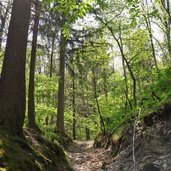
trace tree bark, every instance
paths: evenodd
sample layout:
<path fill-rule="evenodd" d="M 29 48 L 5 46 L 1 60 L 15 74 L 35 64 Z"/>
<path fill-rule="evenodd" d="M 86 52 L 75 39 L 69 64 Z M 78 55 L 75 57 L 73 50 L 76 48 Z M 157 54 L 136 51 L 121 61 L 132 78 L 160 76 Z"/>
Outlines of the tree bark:
<path fill-rule="evenodd" d="M 11 7 L 11 2 L 8 2 L 5 13 L 3 14 L 5 15 L 1 14 L 0 15 L 1 22 L 0 31 L 0 51 L 2 48 L 3 34 L 6 22 L 9 11 Z"/>
<path fill-rule="evenodd" d="M 163 7 L 167 14 L 168 18 L 167 22 L 166 20 L 164 24 L 166 31 L 167 45 L 167 47 L 169 55 L 170 59 L 171 57 L 171 39 L 170 35 L 171 29 L 170 31 L 171 20 L 170 5 L 170 0 L 161 0 L 161 3 Z"/>
<path fill-rule="evenodd" d="M 133 109 L 132 104 L 129 98 L 129 92 L 128 81 L 126 69 L 125 62 L 125 58 L 123 50 L 123 44 L 121 34 L 121 28 L 120 31 L 120 37 L 119 35 L 120 43 L 120 50 L 122 58 L 122 63 L 123 71 L 125 82 L 125 95 L 126 99 L 125 104 L 125 114 L 127 111 L 127 105 L 129 102 L 130 109 Z"/>
<path fill-rule="evenodd" d="M 57 129 L 62 132 L 64 132 L 65 131 L 64 126 L 64 87 L 65 71 L 65 60 L 66 44 L 66 40 L 62 32 L 61 32 L 60 49 L 60 58 L 59 56 L 60 63 L 59 76 L 60 76 L 59 80 L 58 93 L 58 102 L 57 119 Z"/>
<path fill-rule="evenodd" d="M 55 37 L 53 37 L 52 40 L 52 48 L 51 46 L 52 49 L 50 55 L 50 77 L 52 77 L 53 71 L 53 61 L 54 49 L 55 41 Z"/>
<path fill-rule="evenodd" d="M 107 78 L 106 69 L 103 69 L 103 75 L 102 73 L 103 77 L 103 83 L 104 91 L 106 99 L 107 102 L 108 100 L 108 95 L 107 82 Z"/>
<path fill-rule="evenodd" d="M 8 33 L 7 44 L 6 46 L 4 58 L 2 70 L 0 82 L 0 125 L 5 127 L 13 132 L 18 135 L 22 134 L 22 128 L 24 120 L 25 114 L 25 69 L 26 53 L 27 43 L 28 31 L 30 15 L 31 4 L 29 0 L 14 0 L 13 5 L 10 23 Z"/>
<path fill-rule="evenodd" d="M 76 117 L 75 119 L 76 114 L 75 101 L 75 79 L 74 68 L 73 70 L 72 83 L 72 87 L 73 94 L 72 97 L 73 95 L 72 100 L 73 116 L 73 139 L 76 140 Z"/>
<path fill-rule="evenodd" d="M 106 131 L 105 124 L 103 118 L 101 114 L 100 107 L 97 95 L 97 88 L 96 77 L 95 72 L 93 67 L 92 71 L 93 77 L 93 83 L 94 93 L 94 97 L 96 102 L 98 114 L 100 119 L 100 128 L 101 130 L 105 135 Z"/>
<path fill-rule="evenodd" d="M 154 44 L 153 39 L 152 31 L 150 19 L 148 15 L 146 16 L 144 16 L 145 22 L 146 22 L 146 26 L 148 31 L 150 41 L 152 52 L 152 54 L 155 66 L 158 74 L 159 74 L 159 70 L 160 71 L 158 67 L 156 56 Z"/>
<path fill-rule="evenodd" d="M 86 140 L 90 140 L 90 129 L 87 127 L 85 128 L 86 132 Z"/>
<path fill-rule="evenodd" d="M 35 14 L 33 30 L 32 48 L 31 53 L 30 69 L 29 80 L 28 103 L 28 127 L 31 128 L 38 130 L 38 128 L 35 122 L 35 110 L 34 93 L 34 86 L 35 68 L 36 58 L 37 42 L 38 30 L 40 14 L 40 10 L 41 6 L 39 1 L 37 0 L 36 0 L 35 5 Z"/>

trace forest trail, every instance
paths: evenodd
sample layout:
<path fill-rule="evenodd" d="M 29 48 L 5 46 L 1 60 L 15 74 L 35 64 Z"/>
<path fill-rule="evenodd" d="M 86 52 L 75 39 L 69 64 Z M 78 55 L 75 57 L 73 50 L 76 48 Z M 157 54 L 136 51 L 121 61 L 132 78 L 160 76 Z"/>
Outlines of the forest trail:
<path fill-rule="evenodd" d="M 74 141 L 72 145 L 69 148 L 68 152 L 67 152 L 72 164 L 74 170 L 77 171 L 102 171 L 106 164 L 111 162 L 112 158 L 110 156 L 110 151 L 108 150 L 103 149 L 99 148 L 94 148 L 93 145 L 94 141 Z"/>

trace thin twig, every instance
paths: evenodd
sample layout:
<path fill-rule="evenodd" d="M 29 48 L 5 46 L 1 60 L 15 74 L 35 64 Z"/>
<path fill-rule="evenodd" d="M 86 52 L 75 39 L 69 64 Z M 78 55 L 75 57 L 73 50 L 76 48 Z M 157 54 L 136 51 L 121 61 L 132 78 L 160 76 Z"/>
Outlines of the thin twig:
<path fill-rule="evenodd" d="M 136 116 L 135 120 L 134 120 L 134 129 L 133 129 L 133 145 L 132 145 L 132 150 L 133 150 L 133 165 L 134 165 L 134 171 L 136 171 L 136 158 L 135 158 L 135 137 L 136 137 L 136 125 L 140 117 L 140 114 L 141 114 L 141 108 L 139 110 L 138 116 Z M 135 111 L 134 111 L 134 114 L 135 114 Z M 135 110 L 135 109 L 134 109 Z"/>

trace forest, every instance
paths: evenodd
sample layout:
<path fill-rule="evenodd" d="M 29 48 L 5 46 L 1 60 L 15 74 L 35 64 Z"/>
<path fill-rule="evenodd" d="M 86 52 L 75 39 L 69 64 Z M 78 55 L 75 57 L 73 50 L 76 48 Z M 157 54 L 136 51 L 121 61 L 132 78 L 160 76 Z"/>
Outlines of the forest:
<path fill-rule="evenodd" d="M 104 171 L 171 171 L 171 87 L 171 0 L 166 0 L 0 0 L 0 7 L 0 139 L 0 171 Z"/>

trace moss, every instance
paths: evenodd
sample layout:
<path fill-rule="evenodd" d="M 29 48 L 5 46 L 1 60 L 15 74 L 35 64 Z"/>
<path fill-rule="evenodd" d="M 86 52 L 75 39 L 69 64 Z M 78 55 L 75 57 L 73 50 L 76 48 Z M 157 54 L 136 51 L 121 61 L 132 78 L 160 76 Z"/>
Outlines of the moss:
<path fill-rule="evenodd" d="M 69 145 L 73 142 L 72 138 L 70 137 L 65 133 L 58 130 L 57 130 L 53 133 L 51 132 L 45 135 L 47 138 L 54 142 L 59 144 L 65 148 L 66 149 L 67 149 Z"/>
<path fill-rule="evenodd" d="M 16 170 L 25 171 L 48 171 L 53 170 L 60 171 L 65 170 L 67 171 L 72 170 L 66 158 L 65 154 L 63 150 L 58 144 L 52 143 L 48 141 L 39 135 L 30 133 L 26 137 L 28 138 L 22 138 L 14 135 L 6 130 L 0 129 L 0 171 L 18 171 Z"/>
<path fill-rule="evenodd" d="M 5 168 L 0 168 L 0 171 L 7 171 L 7 169 Z"/>
<path fill-rule="evenodd" d="M 121 137 L 123 133 L 123 131 L 125 128 L 126 127 L 122 126 L 116 130 L 112 135 L 112 140 L 114 141 L 118 141 Z"/>

